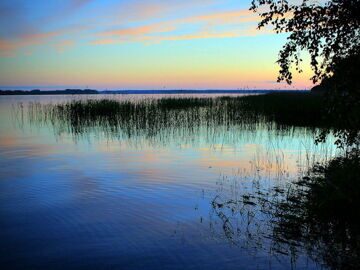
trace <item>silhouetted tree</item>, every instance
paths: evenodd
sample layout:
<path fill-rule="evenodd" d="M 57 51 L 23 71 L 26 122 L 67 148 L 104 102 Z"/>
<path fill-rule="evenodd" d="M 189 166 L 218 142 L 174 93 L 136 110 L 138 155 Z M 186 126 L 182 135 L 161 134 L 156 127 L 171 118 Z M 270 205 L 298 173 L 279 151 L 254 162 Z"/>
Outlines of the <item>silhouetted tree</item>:
<path fill-rule="evenodd" d="M 322 0 L 317 1 L 311 0 L 292 1 L 284 0 L 253 0 L 250 10 L 260 14 L 261 20 L 258 25 L 259 29 L 269 25 L 273 27 L 276 33 L 288 33 L 287 41 L 280 52 L 278 62 L 280 66 L 278 81 L 285 81 L 291 85 L 293 77 L 291 68 L 295 67 L 297 71 L 302 72 L 300 65 L 302 61 L 301 52 L 306 51 L 310 54 L 310 64 L 314 74 L 312 78 L 314 83 L 321 81 L 328 90 L 328 114 L 330 118 L 336 125 L 335 135 L 340 139 L 336 142 L 340 146 L 359 145 L 359 133 L 360 129 L 359 116 L 359 85 L 360 71 L 359 67 L 360 45 L 360 0 Z M 321 134 L 317 141 L 324 141 L 328 131 Z"/>
<path fill-rule="evenodd" d="M 303 0 L 299 1 L 289 0 L 253 0 L 252 5 L 250 9 L 257 13 L 261 16 L 261 20 L 258 26 L 259 29 L 268 25 L 272 25 L 276 33 L 289 33 L 286 43 L 280 52 L 278 62 L 281 68 L 278 80 L 283 81 L 292 82 L 292 73 L 290 68 L 294 65 L 300 72 L 301 52 L 306 51 L 310 54 L 311 60 L 311 66 L 314 72 L 313 81 L 316 82 L 328 76 L 333 72 L 334 66 L 339 58 L 345 58 L 359 51 L 360 41 L 360 33 L 359 29 L 360 21 L 360 0 L 331 0 L 325 1 Z"/>
<path fill-rule="evenodd" d="M 360 145 L 360 80 L 360 54 L 358 53 L 337 61 L 334 66 L 333 75 L 329 78 L 325 78 L 320 85 L 326 90 L 327 104 L 327 116 L 334 126 L 333 132 L 338 139 L 336 142 L 337 146 L 343 147 L 347 146 L 354 147 L 359 149 Z M 320 142 L 325 141 L 327 135 L 330 131 L 325 129 L 318 138 L 317 141 Z"/>

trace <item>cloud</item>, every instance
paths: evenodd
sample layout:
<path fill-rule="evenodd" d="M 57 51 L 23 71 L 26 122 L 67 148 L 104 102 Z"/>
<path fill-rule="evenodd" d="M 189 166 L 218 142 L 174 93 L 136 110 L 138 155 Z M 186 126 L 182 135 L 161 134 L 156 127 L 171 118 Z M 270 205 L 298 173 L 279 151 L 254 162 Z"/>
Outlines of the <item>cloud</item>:
<path fill-rule="evenodd" d="M 243 36 L 248 36 L 258 34 L 263 32 L 256 32 L 256 27 L 257 17 L 251 12 L 247 10 L 231 10 L 229 11 L 215 12 L 199 15 L 195 15 L 182 18 L 172 19 L 155 23 L 136 26 L 123 26 L 119 28 L 98 33 L 99 38 L 90 43 L 100 45 L 112 44 L 126 42 L 154 42 L 199 39 L 214 38 L 231 38 Z M 190 28 L 190 32 L 184 34 L 182 30 Z"/>
<path fill-rule="evenodd" d="M 0 39 L 0 56 L 5 57 L 11 57 L 13 54 L 13 50 L 14 48 L 12 43 L 7 40 L 3 39 Z"/>
<path fill-rule="evenodd" d="M 256 22 L 257 18 L 253 13 L 248 10 L 241 9 L 243 10 L 234 10 L 219 12 L 215 12 L 207 14 L 190 17 L 179 21 L 187 22 L 188 23 L 205 22 L 215 24 L 219 24 L 217 23 L 224 24 L 238 23 L 251 22 Z"/>
<path fill-rule="evenodd" d="M 89 42 L 93 45 L 107 45 L 114 44 L 117 42 L 113 39 L 109 38 L 110 39 L 100 39 Z"/>
<path fill-rule="evenodd" d="M 65 40 L 61 41 L 55 44 L 54 46 L 59 53 L 61 53 L 69 49 L 75 45 L 75 42 L 71 40 Z"/>
<path fill-rule="evenodd" d="M 41 44 L 53 37 L 61 35 L 61 31 L 57 32 L 58 31 L 54 31 L 45 33 L 26 34 L 15 40 L 12 40 L 0 39 L 0 56 L 6 57 L 10 57 L 14 56 L 16 51 L 22 48 Z"/>
<path fill-rule="evenodd" d="M 115 21 L 127 22 L 138 21 L 142 21 L 150 19 L 154 19 L 168 17 L 176 16 L 184 12 L 187 13 L 190 11 L 193 11 L 199 8 L 203 9 L 215 3 L 219 2 L 219 0 L 200 0 L 194 1 L 174 0 L 170 1 L 148 0 L 144 1 L 140 0 L 131 0 L 133 1 L 123 2 L 121 4 L 114 7 L 110 10 L 110 17 Z"/>
<path fill-rule="evenodd" d="M 68 39 L 63 39 L 65 37 L 83 30 L 85 29 L 82 27 L 72 27 L 68 27 L 52 31 L 39 33 L 33 33 L 25 34 L 15 39 L 4 39 L 0 38 L 0 57 L 14 57 L 19 50 L 41 45 L 48 43 L 55 47 L 57 51 L 64 51 L 68 49 L 74 45 L 75 41 Z M 60 38 L 60 41 L 55 40 Z"/>
<path fill-rule="evenodd" d="M 215 0 L 182 1 L 178 0 L 168 1 L 150 0 L 146 1 L 138 0 L 113 3 L 105 5 L 96 0 L 69 0 L 56 3 L 50 2 L 43 5 L 37 1 L 36 5 L 31 5 L 22 0 L 17 1 L 3 0 L 6 5 L 0 4 L 0 15 L 9 9 L 14 18 L 22 18 L 11 23 L 8 31 L 0 31 L 0 56 L 14 56 L 16 52 L 28 47 L 36 46 L 48 43 L 59 51 L 64 51 L 70 48 L 81 39 L 87 40 L 94 45 L 102 45 L 129 42 L 135 42 L 156 43 L 164 41 L 169 41 L 214 38 L 230 38 L 260 34 L 262 32 L 255 32 L 256 24 L 258 17 L 250 11 L 225 5 L 223 1 Z M 10 22 L 10 18 L 0 19 L 0 23 L 5 20 Z"/>
<path fill-rule="evenodd" d="M 103 32 L 102 35 L 107 36 L 123 37 L 136 36 L 155 33 L 168 32 L 175 30 L 175 27 L 170 26 L 168 25 L 158 24 L 154 24 L 152 25 L 148 25 L 136 27 L 121 28 L 116 30 L 108 31 Z"/>
<path fill-rule="evenodd" d="M 69 23 L 72 15 L 77 13 L 79 9 L 83 8 L 95 0 L 70 0 L 58 2 L 49 2 L 41 3 L 40 1 L 33 4 L 23 0 L 12 1 L 8 0 L 3 0 L 0 4 L 0 24 L 5 27 L 0 28 L 0 56 L 5 57 L 11 57 L 16 55 L 17 51 L 26 48 L 51 42 L 56 42 L 56 38 L 62 35 L 69 35 L 74 32 L 80 30 L 80 27 Z"/>

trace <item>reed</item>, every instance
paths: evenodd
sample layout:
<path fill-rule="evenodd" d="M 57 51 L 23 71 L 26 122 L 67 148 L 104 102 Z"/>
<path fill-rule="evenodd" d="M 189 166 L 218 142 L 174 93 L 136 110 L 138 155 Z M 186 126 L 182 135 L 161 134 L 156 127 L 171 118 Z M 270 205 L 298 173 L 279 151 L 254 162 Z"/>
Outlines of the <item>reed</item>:
<path fill-rule="evenodd" d="M 253 96 L 237 97 L 199 98 L 179 98 L 145 99 L 139 101 L 119 100 L 76 100 L 66 103 L 51 105 L 30 104 L 29 108 L 31 120 L 48 121 L 54 124 L 58 122 L 72 133 L 79 134 L 88 128 L 102 126 L 115 131 L 122 129 L 127 131 L 146 130 L 152 133 L 158 130 L 170 127 L 176 124 L 185 127 L 198 127 L 202 125 L 214 127 L 218 125 L 230 126 L 239 125 L 245 128 L 254 127 L 258 124 L 267 125 L 269 129 L 285 130 L 297 126 L 313 128 L 328 126 L 330 125 L 324 121 L 322 109 L 322 98 L 318 96 L 309 94 L 287 94 L 283 93 Z"/>

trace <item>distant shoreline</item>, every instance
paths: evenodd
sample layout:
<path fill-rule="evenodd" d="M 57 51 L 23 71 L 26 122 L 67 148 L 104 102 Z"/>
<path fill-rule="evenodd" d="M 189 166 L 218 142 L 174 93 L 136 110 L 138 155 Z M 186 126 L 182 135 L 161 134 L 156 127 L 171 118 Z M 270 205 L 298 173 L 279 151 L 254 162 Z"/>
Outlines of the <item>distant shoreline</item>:
<path fill-rule="evenodd" d="M 101 91 L 89 89 L 67 89 L 65 90 L 54 90 L 50 91 L 32 90 L 0 90 L 0 95 L 90 95 L 109 94 L 132 95 L 140 94 L 144 95 L 159 94 L 255 94 L 278 93 L 298 93 L 305 92 L 303 93 L 311 92 L 308 90 L 246 90 L 117 90 L 109 91 L 111 90 Z"/>

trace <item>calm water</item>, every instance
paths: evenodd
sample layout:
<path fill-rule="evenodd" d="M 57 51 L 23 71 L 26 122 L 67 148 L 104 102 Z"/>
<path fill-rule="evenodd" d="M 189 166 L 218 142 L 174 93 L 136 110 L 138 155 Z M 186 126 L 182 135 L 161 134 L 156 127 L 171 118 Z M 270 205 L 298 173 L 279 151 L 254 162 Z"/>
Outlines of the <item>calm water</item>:
<path fill-rule="evenodd" d="M 174 122 L 173 126 L 151 135 L 139 132 L 130 136 L 115 134 L 111 136 L 100 128 L 87 129 L 78 137 L 67 129 L 61 129 L 54 123 L 44 122 L 38 123 L 29 117 L 28 108 L 32 101 L 46 104 L 66 102 L 75 99 L 105 98 L 139 100 L 144 96 L 99 96 L 93 97 L 53 96 L 17 96 L 13 97 L 0 97 L 0 265 L 6 269 L 291 269 L 321 269 L 321 264 L 315 262 L 300 249 L 295 257 L 286 252 L 275 252 L 272 241 L 265 236 L 269 232 L 267 215 L 238 211 L 220 212 L 212 206 L 214 200 L 226 200 L 236 198 L 247 192 L 286 184 L 297 179 L 307 165 L 315 159 L 326 159 L 335 153 L 331 144 L 314 146 L 314 134 L 303 128 L 281 133 L 269 130 L 259 125 L 251 129 L 242 129 L 236 126 L 218 126 L 210 132 L 208 126 L 198 126 L 191 130 L 182 123 Z M 159 95 L 146 98 L 161 98 Z"/>

